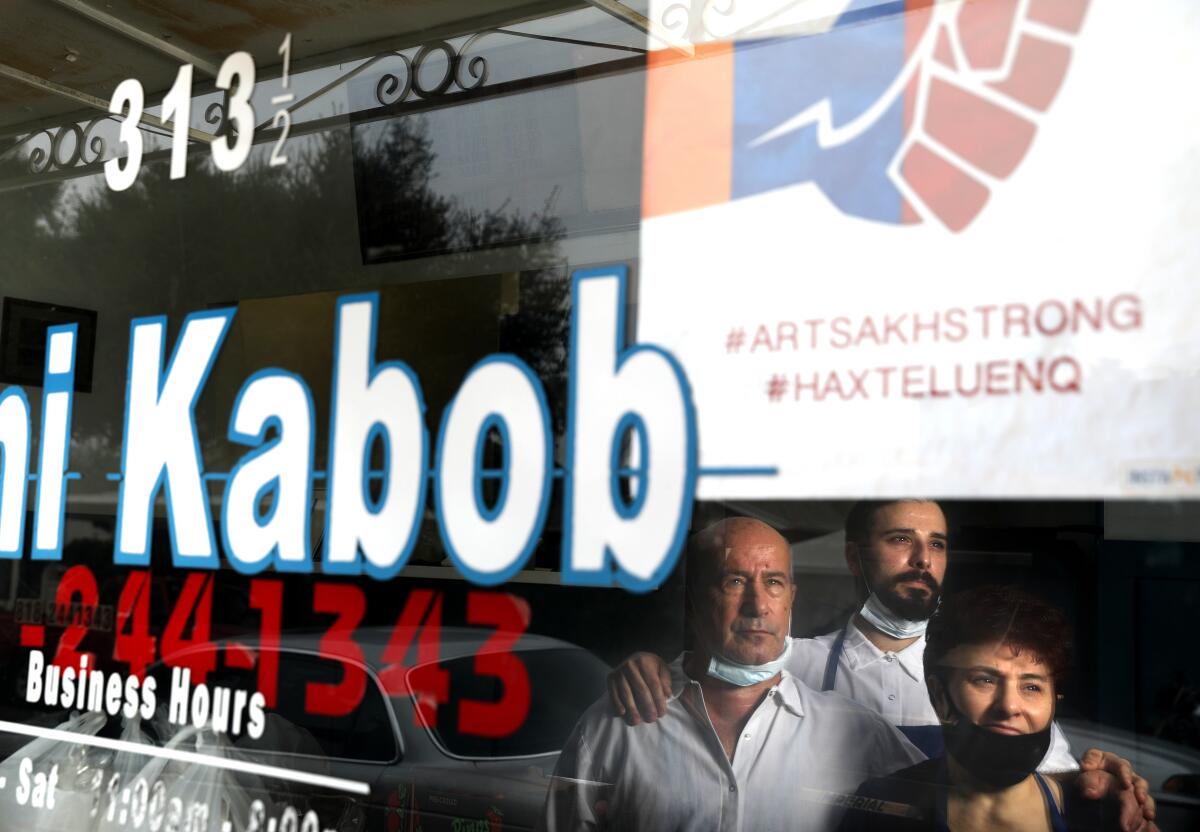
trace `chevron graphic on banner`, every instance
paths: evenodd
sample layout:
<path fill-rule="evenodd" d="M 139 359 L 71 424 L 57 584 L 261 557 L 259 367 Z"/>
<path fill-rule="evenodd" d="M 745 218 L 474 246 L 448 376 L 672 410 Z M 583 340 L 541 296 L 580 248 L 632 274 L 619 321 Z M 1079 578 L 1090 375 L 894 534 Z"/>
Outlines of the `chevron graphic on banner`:
<path fill-rule="evenodd" d="M 666 73 L 651 72 L 648 93 L 646 216 L 689 208 L 811 182 L 840 210 L 848 215 L 890 224 L 938 223 L 960 232 L 980 214 L 993 190 L 1016 171 L 1034 140 L 1040 116 L 1050 108 L 1070 65 L 1073 40 L 1082 26 L 1089 0 L 994 0 L 932 4 L 929 0 L 850 0 L 822 31 L 765 38 L 751 32 L 730 42 L 706 44 L 694 60 Z M 682 141 L 682 130 L 697 136 L 703 141 L 729 144 L 727 152 L 714 147 L 702 168 L 691 167 L 690 183 L 663 158 Z M 704 125 L 679 121 L 676 108 L 657 106 L 690 72 L 698 75 L 687 92 L 702 95 Z M 694 182 L 696 175 L 710 181 L 708 188 Z"/>

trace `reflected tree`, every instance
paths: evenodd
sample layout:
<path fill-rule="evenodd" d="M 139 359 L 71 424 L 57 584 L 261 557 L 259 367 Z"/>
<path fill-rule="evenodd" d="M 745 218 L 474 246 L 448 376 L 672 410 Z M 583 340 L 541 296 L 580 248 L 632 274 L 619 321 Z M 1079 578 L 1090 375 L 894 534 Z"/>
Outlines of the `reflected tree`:
<path fill-rule="evenodd" d="M 10 190 L 0 194 L 0 249 L 3 253 L 3 264 L 0 268 L 0 287 L 4 294 L 21 294 L 21 289 L 40 284 L 60 266 L 59 249 L 53 244 L 63 236 L 64 220 L 62 209 L 63 184 L 56 181 Z M 0 159 L 0 181 L 22 178 L 29 175 L 28 161 L 21 156 Z M 0 156 L 5 149 L 0 146 Z"/>
<path fill-rule="evenodd" d="M 436 154 L 424 119 L 410 116 L 354 131 L 353 149 L 360 238 L 365 262 L 399 259 L 436 252 L 452 255 L 445 260 L 448 273 L 463 273 L 454 256 L 501 246 L 518 247 L 521 265 L 517 303 L 502 313 L 501 349 L 523 358 L 544 382 L 558 435 L 565 430 L 566 352 L 569 323 L 569 284 L 556 243 L 564 236 L 563 225 L 554 212 L 555 192 L 550 193 L 539 211 L 527 215 L 513 209 L 507 201 L 496 209 L 481 210 L 464 207 L 455 198 L 438 193 L 434 186 Z"/>
<path fill-rule="evenodd" d="M 268 145 L 256 147 L 247 164 L 234 174 L 215 170 L 205 151 L 191 154 L 184 180 L 171 180 L 165 157 L 144 165 L 133 187 L 120 193 L 107 189 L 101 174 L 45 199 L 42 225 L 63 261 L 86 270 L 90 284 L 108 287 L 103 310 L 115 321 L 168 310 L 176 324 L 186 312 L 255 298 L 361 288 L 396 282 L 396 268 L 374 277 L 370 249 L 387 247 L 390 253 L 422 257 L 420 274 L 450 278 L 473 274 L 479 250 L 505 246 L 521 265 L 518 304 L 495 310 L 501 322 L 501 349 L 521 356 L 544 380 L 559 430 L 563 424 L 569 289 L 557 245 L 564 231 L 554 212 L 553 193 L 538 212 L 520 213 L 507 204 L 491 210 L 470 209 L 435 187 L 435 149 L 424 119 L 409 116 L 370 126 L 371 130 L 345 128 L 293 139 L 287 147 L 288 165 L 270 167 Z M 124 362 L 116 349 L 111 360 Z"/>

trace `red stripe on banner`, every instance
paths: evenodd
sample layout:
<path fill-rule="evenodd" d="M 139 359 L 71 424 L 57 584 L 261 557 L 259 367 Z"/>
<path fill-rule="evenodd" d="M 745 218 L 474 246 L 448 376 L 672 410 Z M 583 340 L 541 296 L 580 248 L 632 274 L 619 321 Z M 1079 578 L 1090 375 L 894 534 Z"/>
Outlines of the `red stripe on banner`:
<path fill-rule="evenodd" d="M 1011 73 L 1007 79 L 991 84 L 993 88 L 1039 111 L 1044 111 L 1050 106 L 1058 91 L 1066 74 L 1071 58 L 1070 47 L 1029 35 L 1022 35 Z"/>
<path fill-rule="evenodd" d="M 984 2 L 963 3 L 957 16 L 958 33 L 965 57 L 971 68 L 976 70 L 999 69 L 1003 64 L 1007 48 L 1017 23 L 1018 0 L 988 0 Z"/>
<path fill-rule="evenodd" d="M 694 57 L 686 58 L 671 50 L 662 50 L 650 54 L 647 67 L 646 120 L 643 162 L 643 217 L 648 218 L 728 201 L 731 195 L 732 161 L 734 50 L 731 43 L 698 46 Z"/>
<path fill-rule="evenodd" d="M 1070 33 L 1078 33 L 1082 25 L 1090 0 L 1031 0 L 1028 14 L 1030 19 Z"/>
<path fill-rule="evenodd" d="M 905 42 L 904 61 L 910 61 L 931 22 L 932 0 L 905 0 Z M 922 77 L 917 72 L 907 85 L 904 94 L 904 112 L 903 135 L 908 135 L 915 117 L 916 101 Z M 902 224 L 913 224 L 920 221 L 920 217 L 906 200 L 902 199 L 900 209 Z"/>
<path fill-rule="evenodd" d="M 1009 177 L 1023 159 L 1033 140 L 1036 126 L 1026 119 L 979 96 L 939 79 L 931 80 L 925 128 L 928 134 L 954 153 L 997 179 Z"/>
<path fill-rule="evenodd" d="M 949 162 L 921 143 L 916 143 L 909 150 L 903 162 L 903 175 L 920 198 L 947 227 L 956 232 L 966 227 L 982 209 L 989 196 L 988 189 L 964 171 Z"/>

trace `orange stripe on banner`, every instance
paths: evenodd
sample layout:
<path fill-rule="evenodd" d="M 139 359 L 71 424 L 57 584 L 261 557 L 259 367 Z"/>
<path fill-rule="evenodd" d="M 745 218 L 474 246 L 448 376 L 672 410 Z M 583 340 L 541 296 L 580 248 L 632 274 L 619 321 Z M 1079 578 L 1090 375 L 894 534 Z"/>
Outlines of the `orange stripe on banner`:
<path fill-rule="evenodd" d="M 728 201 L 731 193 L 734 65 L 732 43 L 697 46 L 695 58 L 684 58 L 670 49 L 653 52 L 648 58 L 642 214 L 646 218 Z"/>

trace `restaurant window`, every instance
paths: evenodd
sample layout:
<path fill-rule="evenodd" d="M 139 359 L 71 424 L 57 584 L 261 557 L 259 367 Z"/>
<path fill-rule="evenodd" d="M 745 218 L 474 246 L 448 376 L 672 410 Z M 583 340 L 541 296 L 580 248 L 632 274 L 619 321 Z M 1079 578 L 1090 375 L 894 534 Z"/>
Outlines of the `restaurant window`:
<path fill-rule="evenodd" d="M 951 695 L 958 657 L 992 641 L 1039 667 L 1045 708 L 1004 733 L 1053 737 L 1024 783 L 1056 782 L 1068 820 L 1150 808 L 1117 786 L 1097 804 L 1075 801 L 1079 759 L 1091 747 L 1123 759 L 1145 780 L 1163 829 L 1196 826 L 1200 796 L 1200 663 L 1187 638 L 1200 612 L 1200 447 L 1195 432 L 1197 192 L 1196 14 L 1181 0 L 1131 12 L 1101 0 L 742 2 L 652 0 L 420 3 L 20 2 L 5 11 L 0 44 L 0 662 L 0 829 L 566 829 L 589 822 L 644 828 L 717 826 L 732 805 L 743 828 L 848 825 L 895 771 L 947 758 L 929 791 L 902 789 L 884 799 L 924 817 L 968 761 L 953 724 L 988 729 Z M 775 758 L 787 720 L 758 727 L 768 701 L 858 739 L 751 772 L 740 761 Z M 724 691 L 772 682 L 727 737 L 708 709 Z M 1007 605 L 1041 616 L 1024 641 L 976 634 Z M 780 567 L 728 575 L 754 538 Z M 940 665 L 920 657 L 957 637 Z M 661 697 L 624 688 L 639 673 Z M 672 731 L 686 753 L 654 744 Z"/>

